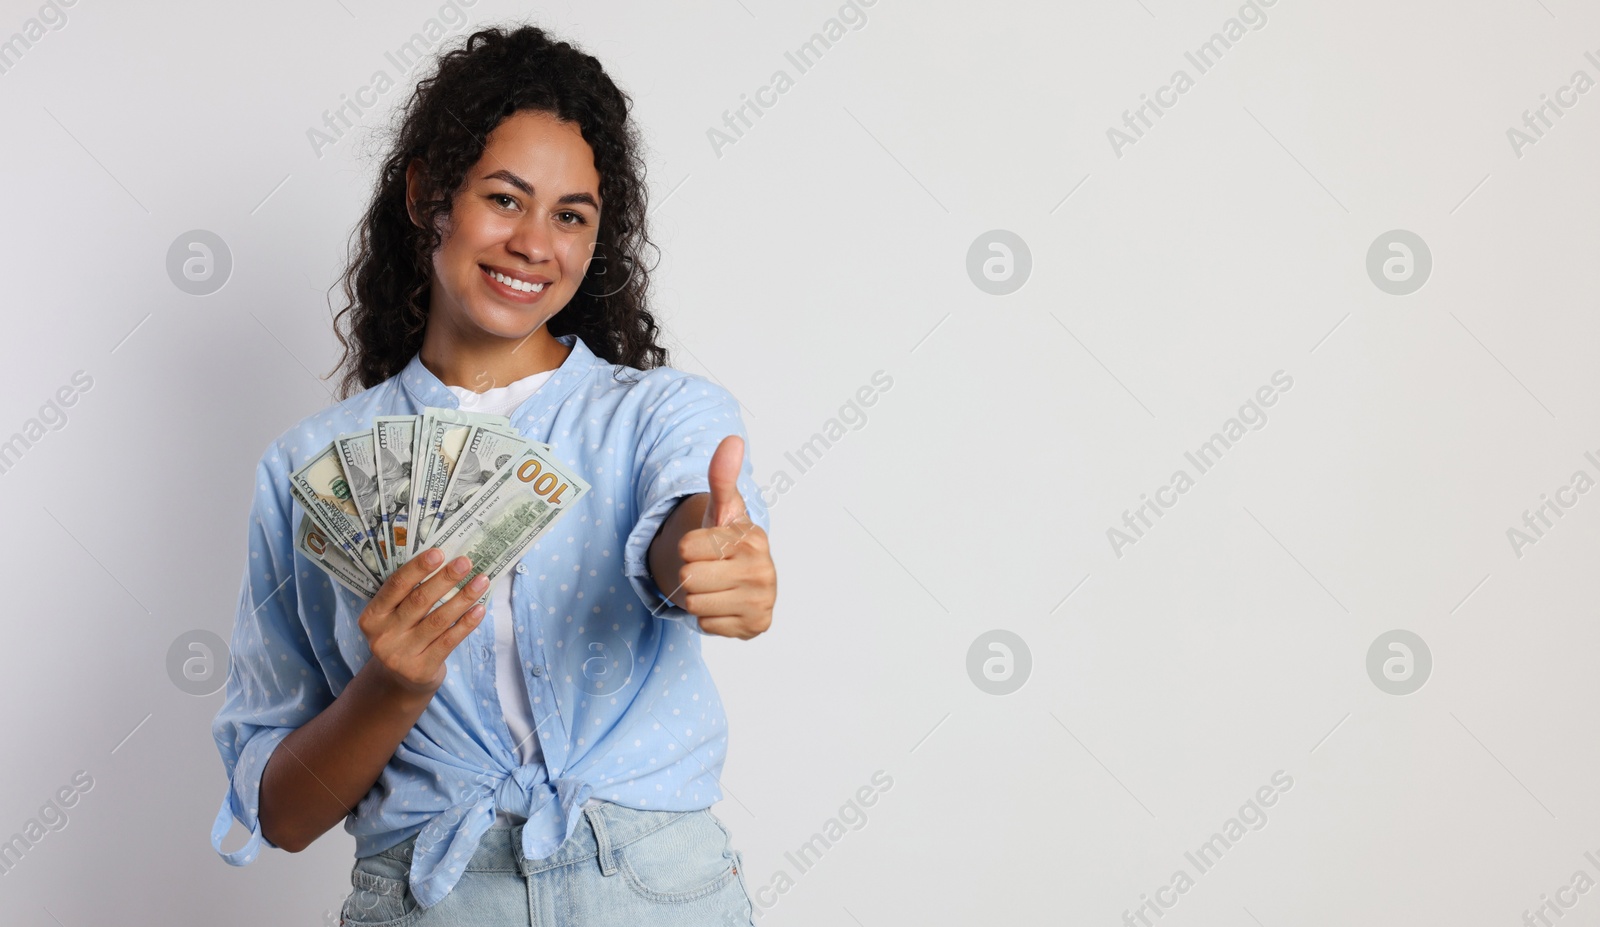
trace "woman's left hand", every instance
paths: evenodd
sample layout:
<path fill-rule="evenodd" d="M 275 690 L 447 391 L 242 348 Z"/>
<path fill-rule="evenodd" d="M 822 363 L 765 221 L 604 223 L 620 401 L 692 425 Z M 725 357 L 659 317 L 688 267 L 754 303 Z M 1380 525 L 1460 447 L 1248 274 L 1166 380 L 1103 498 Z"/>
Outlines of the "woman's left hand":
<path fill-rule="evenodd" d="M 709 499 L 699 528 L 684 532 L 677 549 L 683 561 L 678 578 L 685 596 L 683 607 L 698 618 L 701 629 L 709 634 L 749 639 L 770 628 L 777 584 L 766 531 L 751 520 L 736 482 L 743 460 L 743 440 L 732 434 L 719 444 L 708 465 Z"/>

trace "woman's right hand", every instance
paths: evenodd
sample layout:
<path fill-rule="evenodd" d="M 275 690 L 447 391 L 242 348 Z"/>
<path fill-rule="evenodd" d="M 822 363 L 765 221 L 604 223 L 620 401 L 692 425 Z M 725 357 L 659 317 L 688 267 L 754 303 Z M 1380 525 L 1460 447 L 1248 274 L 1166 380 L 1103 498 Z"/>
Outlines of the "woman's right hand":
<path fill-rule="evenodd" d="M 423 583 L 422 579 L 437 568 L 444 555 L 436 547 L 410 559 L 388 578 L 358 617 L 358 626 L 368 641 L 376 670 L 398 689 L 408 693 L 430 697 L 446 681 L 446 657 L 481 622 L 486 608 L 476 602 L 488 585 L 488 578 L 481 573 L 444 605 L 433 607 L 470 570 L 470 559 L 462 555 Z"/>

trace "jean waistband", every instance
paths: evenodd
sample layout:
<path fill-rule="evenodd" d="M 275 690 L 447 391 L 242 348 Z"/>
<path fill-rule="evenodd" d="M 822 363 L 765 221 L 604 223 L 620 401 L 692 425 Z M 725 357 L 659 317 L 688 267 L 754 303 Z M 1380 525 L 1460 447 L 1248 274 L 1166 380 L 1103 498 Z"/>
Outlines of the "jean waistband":
<path fill-rule="evenodd" d="M 604 801 L 584 809 L 582 822 L 553 855 L 540 860 L 527 860 L 521 853 L 522 825 L 498 819 L 482 836 L 473 856 L 465 868 L 469 871 L 514 871 L 527 875 L 594 858 L 600 855 L 600 848 L 606 848 L 606 858 L 601 861 L 602 870 L 610 871 L 614 865 L 609 852 L 642 838 L 692 811 L 653 811 L 636 809 Z M 417 834 L 377 854 L 410 865 Z"/>

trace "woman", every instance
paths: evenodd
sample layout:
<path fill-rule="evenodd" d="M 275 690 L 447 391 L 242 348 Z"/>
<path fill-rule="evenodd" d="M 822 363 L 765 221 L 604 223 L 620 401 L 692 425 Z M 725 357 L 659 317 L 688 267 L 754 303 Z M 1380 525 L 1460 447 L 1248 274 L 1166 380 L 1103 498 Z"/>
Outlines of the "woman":
<path fill-rule="evenodd" d="M 532 27 L 482 30 L 445 55 L 408 101 L 346 277 L 345 400 L 292 426 L 261 455 L 225 703 L 212 728 L 231 782 L 213 829 L 213 847 L 234 866 L 253 861 L 262 843 L 298 852 L 343 818 L 357 853 L 341 923 L 362 925 L 751 924 L 753 909 L 728 831 L 712 812 L 727 741 L 726 715 L 701 655 L 702 633 L 749 639 L 769 627 L 777 582 L 736 400 L 716 383 L 668 367 L 645 301 L 645 186 L 628 100 L 593 57 Z M 465 556 L 443 565 L 439 550 L 418 552 L 368 600 L 329 579 L 297 551 L 288 476 L 339 434 L 370 428 L 375 415 L 418 415 L 428 405 L 505 414 L 525 438 L 541 442 L 592 486 L 512 569 L 432 608 L 471 568 Z M 251 833 L 239 851 L 220 848 L 233 818 Z"/>

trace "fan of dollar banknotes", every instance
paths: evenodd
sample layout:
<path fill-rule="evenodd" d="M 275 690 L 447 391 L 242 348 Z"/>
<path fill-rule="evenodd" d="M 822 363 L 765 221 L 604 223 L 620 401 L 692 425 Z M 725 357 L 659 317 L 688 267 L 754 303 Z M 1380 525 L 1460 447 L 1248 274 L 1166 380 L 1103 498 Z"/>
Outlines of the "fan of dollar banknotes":
<path fill-rule="evenodd" d="M 480 572 L 492 581 L 519 558 L 591 486 L 556 460 L 550 446 L 524 438 L 503 416 L 427 406 L 421 415 L 377 416 L 371 429 L 342 434 L 290 476 L 293 499 L 305 512 L 296 534 L 296 548 L 349 590 L 367 599 L 375 595 L 383 581 L 414 555 L 437 546 L 445 555 L 443 565 L 464 554 L 473 566 L 440 602 L 448 600 Z"/>

